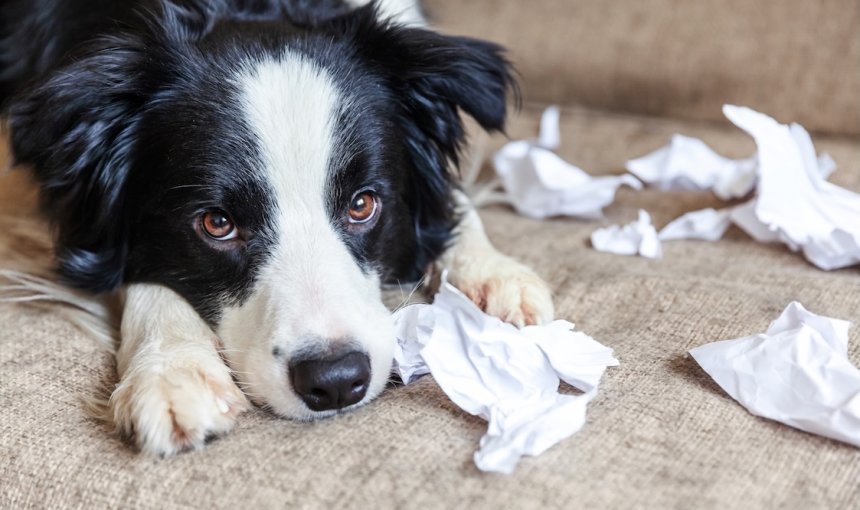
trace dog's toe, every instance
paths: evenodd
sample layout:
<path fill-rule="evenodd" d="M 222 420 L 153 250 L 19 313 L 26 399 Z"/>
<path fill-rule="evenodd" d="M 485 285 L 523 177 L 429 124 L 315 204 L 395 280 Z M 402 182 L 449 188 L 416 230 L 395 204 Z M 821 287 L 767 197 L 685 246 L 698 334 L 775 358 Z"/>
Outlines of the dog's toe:
<path fill-rule="evenodd" d="M 115 422 L 122 432 L 133 437 L 142 452 L 160 456 L 168 456 L 187 450 L 200 448 L 212 437 L 226 433 L 234 427 L 237 416 L 248 407 L 247 399 L 233 382 L 227 367 L 217 359 L 206 366 L 196 362 L 191 362 L 180 365 L 173 363 L 158 367 L 143 367 L 126 375 L 111 397 L 111 409 Z"/>

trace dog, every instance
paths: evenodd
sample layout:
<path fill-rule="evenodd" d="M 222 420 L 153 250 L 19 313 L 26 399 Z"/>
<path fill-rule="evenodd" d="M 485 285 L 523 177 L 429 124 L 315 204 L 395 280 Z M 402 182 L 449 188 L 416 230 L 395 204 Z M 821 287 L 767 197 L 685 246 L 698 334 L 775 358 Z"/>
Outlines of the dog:
<path fill-rule="evenodd" d="M 428 29 L 420 6 L 411 0 L 133 0 L 6 0 L 0 7 L 0 98 L 8 125 L 15 164 L 30 167 L 40 188 L 41 204 L 54 225 L 58 276 L 64 284 L 96 294 L 120 290 L 124 300 L 117 363 L 119 381 L 108 402 L 111 421 L 146 453 L 163 456 L 197 448 L 234 427 L 238 415 L 252 403 L 286 419 L 315 420 L 364 405 L 382 392 L 388 381 L 396 342 L 390 313 L 382 302 L 380 286 L 388 282 L 415 282 L 429 271 L 449 270 L 449 279 L 487 312 L 519 326 L 552 320 L 553 306 L 548 286 L 529 268 L 495 250 L 484 233 L 480 219 L 452 175 L 465 139 L 462 112 L 488 131 L 502 131 L 515 82 L 501 46 L 479 40 L 443 35 Z"/>

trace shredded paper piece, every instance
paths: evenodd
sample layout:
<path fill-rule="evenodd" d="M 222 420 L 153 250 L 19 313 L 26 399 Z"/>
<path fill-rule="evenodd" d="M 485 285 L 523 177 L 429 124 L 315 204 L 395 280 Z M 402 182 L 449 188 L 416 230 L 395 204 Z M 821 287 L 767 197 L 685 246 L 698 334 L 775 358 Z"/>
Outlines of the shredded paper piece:
<path fill-rule="evenodd" d="M 690 169 L 704 168 L 702 175 L 712 176 L 714 167 L 726 168 L 738 163 L 747 168 L 753 160 L 755 196 L 746 203 L 716 211 L 709 209 L 688 213 L 669 224 L 660 233 L 659 240 L 699 239 L 715 241 L 721 238 L 732 222 L 760 242 L 782 242 L 794 251 L 801 251 L 811 263 L 823 270 L 839 269 L 860 263 L 860 195 L 826 181 L 826 177 L 835 169 L 835 162 L 825 154 L 817 158 L 811 138 L 804 128 L 797 124 L 783 125 L 768 116 L 744 107 L 725 105 L 724 114 L 736 125 L 754 138 L 758 147 L 757 159 L 732 162 L 716 154 L 699 141 L 682 137 L 673 138 L 673 147 L 628 163 L 628 167 L 647 181 L 652 175 L 673 176 L 667 182 L 682 181 L 704 183 L 709 181 Z M 649 165 L 660 158 L 675 160 L 667 166 Z M 664 151 L 682 153 L 668 156 Z M 742 191 L 741 186 L 728 187 Z"/>
<path fill-rule="evenodd" d="M 730 212 L 726 210 L 717 210 L 709 208 L 684 214 L 667 225 L 659 232 L 658 237 L 661 241 L 692 239 L 698 239 L 712 241 L 720 240 L 730 226 L 731 222 Z"/>
<path fill-rule="evenodd" d="M 581 169 L 567 162 L 551 151 L 559 145 L 559 112 L 557 108 L 549 108 L 544 113 L 541 124 L 541 130 L 537 140 L 521 140 L 508 143 L 494 156 L 494 165 L 510 203 L 523 216 L 540 219 L 557 216 L 569 216 L 587 219 L 602 218 L 602 209 L 612 202 L 619 187 L 625 185 L 640 190 L 642 186 L 641 182 L 631 175 L 593 177 Z"/>
<path fill-rule="evenodd" d="M 711 190 L 721 200 L 729 200 L 745 197 L 755 189 L 759 172 L 759 158 L 755 156 L 745 159 L 729 159 L 718 154 L 701 140 L 676 133 L 667 146 L 643 157 L 629 161 L 626 166 L 629 171 L 643 181 L 665 190 L 672 189 L 686 189 Z M 822 177 L 827 178 L 836 168 L 835 162 L 826 152 L 817 159 L 815 167 Z"/>
<path fill-rule="evenodd" d="M 708 344 L 691 350 L 690 354 L 718 385 L 754 415 L 765 417 L 805 431 L 845 442 L 860 447 L 860 370 L 851 363 L 847 355 L 849 322 L 820 316 L 809 312 L 800 303 L 792 302 L 764 334 Z"/>
<path fill-rule="evenodd" d="M 742 207 L 731 212 L 733 221 L 755 238 L 762 241 L 779 240 L 795 251 L 801 250 L 807 259 L 821 269 L 830 270 L 860 263 L 860 195 L 826 181 L 820 172 L 813 144 L 808 132 L 799 125 L 786 126 L 765 115 L 747 108 L 726 105 L 723 113 L 736 125 L 754 138 L 758 147 L 759 169 L 759 186 L 752 207 Z"/>
<path fill-rule="evenodd" d="M 591 234 L 591 245 L 599 251 L 625 255 L 640 255 L 644 257 L 656 259 L 662 257 L 662 250 L 658 235 L 651 221 L 650 215 L 645 210 L 640 210 L 638 214 L 638 220 L 623 226 L 615 225 L 597 230 Z"/>
<path fill-rule="evenodd" d="M 475 466 L 484 471 L 512 473 L 522 455 L 535 456 L 580 430 L 586 422 L 586 405 L 596 396 L 599 382 L 606 368 L 618 365 L 610 350 L 583 333 L 575 331 L 572 322 L 556 321 L 544 326 L 530 326 L 520 329 L 484 313 L 463 294 L 444 280 L 432 305 L 411 305 L 394 313 L 398 342 L 395 357 L 395 370 L 407 385 L 423 374 L 431 373 L 437 383 L 453 402 L 470 414 L 479 416 L 488 421 L 488 430 L 481 440 L 479 449 L 474 456 Z M 560 379 L 585 393 L 578 395 L 566 395 L 558 392 Z"/>
<path fill-rule="evenodd" d="M 755 158 L 739 160 L 728 159 L 716 153 L 701 140 L 677 134 L 673 136 L 669 145 L 641 158 L 629 161 L 625 168 L 644 182 L 656 185 L 662 189 L 688 189 L 711 190 L 721 199 L 726 200 L 745 196 L 753 190 L 756 180 L 757 162 Z"/>

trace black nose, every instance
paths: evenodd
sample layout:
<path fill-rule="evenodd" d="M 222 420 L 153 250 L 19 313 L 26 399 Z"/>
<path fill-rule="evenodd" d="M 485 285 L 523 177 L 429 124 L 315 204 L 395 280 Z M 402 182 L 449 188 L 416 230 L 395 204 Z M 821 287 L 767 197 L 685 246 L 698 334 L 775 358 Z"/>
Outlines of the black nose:
<path fill-rule="evenodd" d="M 355 351 L 327 358 L 303 360 L 290 365 L 290 375 L 293 388 L 311 410 L 318 411 L 340 409 L 360 402 L 366 394 L 371 374 L 369 357 L 363 353 Z"/>

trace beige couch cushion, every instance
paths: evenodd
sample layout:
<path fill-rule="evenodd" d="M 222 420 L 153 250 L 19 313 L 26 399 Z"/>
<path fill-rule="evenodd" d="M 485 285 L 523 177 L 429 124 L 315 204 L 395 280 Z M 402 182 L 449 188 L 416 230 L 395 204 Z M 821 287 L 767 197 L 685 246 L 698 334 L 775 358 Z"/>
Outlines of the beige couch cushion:
<path fill-rule="evenodd" d="M 491 39 L 510 47 L 512 58 L 523 75 L 525 96 L 528 101 L 552 102 L 691 119 L 722 120 L 720 106 L 727 102 L 750 106 L 774 115 L 784 122 L 799 122 L 811 130 L 860 135 L 860 2 L 853 0 L 612 0 L 427 0 L 428 11 L 446 31 Z"/>
<path fill-rule="evenodd" d="M 562 219 L 536 223 L 500 207 L 483 212 L 491 238 L 505 251 L 530 264 L 553 285 L 559 316 L 570 319 L 597 339 L 616 349 L 621 365 L 608 371 L 583 431 L 537 458 L 525 459 L 513 476 L 484 475 L 473 467 L 472 454 L 487 425 L 455 407 L 428 376 L 410 387 L 389 389 L 373 405 L 337 418 L 309 425 L 283 421 L 256 410 L 242 417 L 238 429 L 199 452 L 163 460 L 142 457 L 86 416 L 80 397 L 114 380 L 113 362 L 55 311 L 40 311 L 5 303 L 0 310 L 0 508 L 44 507 L 115 508 L 694 508 L 848 508 L 860 501 L 860 454 L 856 448 L 811 435 L 750 415 L 721 391 L 685 353 L 694 345 L 763 331 L 790 300 L 798 299 L 816 313 L 857 320 L 860 303 L 858 268 L 828 273 L 819 271 L 783 247 L 757 244 L 735 229 L 721 243 L 677 242 L 666 244 L 663 261 L 600 254 L 589 247 L 588 235 L 601 224 L 630 221 L 640 206 L 652 212 L 659 226 L 685 211 L 719 203 L 710 194 L 624 190 L 603 223 Z M 753 148 L 748 138 L 734 129 L 624 116 L 605 116 L 575 109 L 563 116 L 563 154 L 593 172 L 619 171 L 625 160 L 660 146 L 676 131 L 701 137 L 726 154 L 745 157 Z M 860 146 L 850 141 L 816 136 L 819 149 L 830 151 L 841 166 L 833 180 L 860 191 Z M 4 175 L 0 184 L 5 215 L 18 211 L 23 180 Z M 511 127 L 514 137 L 532 135 L 539 111 L 528 111 Z M 860 327 L 851 330 L 850 357 L 860 363 Z M 0 231 L 0 247 L 11 241 Z"/>

